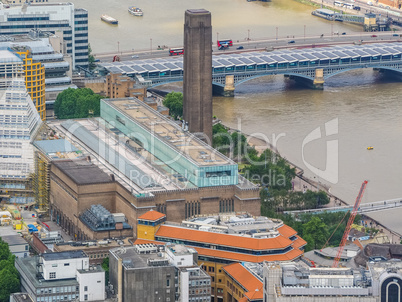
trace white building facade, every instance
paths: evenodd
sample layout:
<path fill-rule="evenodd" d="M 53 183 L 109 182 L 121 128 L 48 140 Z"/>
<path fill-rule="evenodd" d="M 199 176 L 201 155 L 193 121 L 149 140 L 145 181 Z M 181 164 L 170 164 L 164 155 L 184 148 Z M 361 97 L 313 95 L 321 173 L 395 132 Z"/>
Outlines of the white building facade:
<path fill-rule="evenodd" d="M 42 122 L 38 113 L 25 87 L 25 82 L 23 78 L 17 78 L 13 80 L 8 88 L 0 91 L 0 179 L 7 181 L 7 179 L 24 179 L 28 178 L 30 173 L 34 172 L 34 155 L 33 146 L 31 143 L 39 128 Z"/>

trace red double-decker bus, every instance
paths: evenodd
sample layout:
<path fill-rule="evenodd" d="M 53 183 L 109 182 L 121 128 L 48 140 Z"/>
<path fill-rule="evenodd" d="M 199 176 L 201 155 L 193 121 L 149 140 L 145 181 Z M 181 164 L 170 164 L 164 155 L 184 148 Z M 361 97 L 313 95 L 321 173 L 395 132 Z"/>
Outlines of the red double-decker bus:
<path fill-rule="evenodd" d="M 218 47 L 223 46 L 227 47 L 232 46 L 233 46 L 233 43 L 231 39 L 225 39 L 223 40 L 219 40 L 217 41 L 217 45 Z"/>
<path fill-rule="evenodd" d="M 172 56 L 183 55 L 184 53 L 184 48 L 170 48 L 169 51 L 169 55 Z"/>

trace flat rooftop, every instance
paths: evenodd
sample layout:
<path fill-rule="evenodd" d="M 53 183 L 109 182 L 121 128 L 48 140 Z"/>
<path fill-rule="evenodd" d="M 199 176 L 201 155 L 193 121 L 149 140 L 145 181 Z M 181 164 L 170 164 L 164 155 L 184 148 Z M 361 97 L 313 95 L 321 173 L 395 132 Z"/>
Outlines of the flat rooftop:
<path fill-rule="evenodd" d="M 135 246 L 131 246 L 133 247 L 124 248 L 124 251 L 120 248 L 114 249 L 109 251 L 112 253 L 118 258 L 122 259 L 123 266 L 127 269 L 138 269 L 150 267 L 149 263 L 153 261 L 159 261 L 165 265 L 157 265 L 160 266 L 174 266 L 170 264 L 167 258 L 158 256 L 158 253 L 155 252 L 151 253 L 138 253 Z"/>
<path fill-rule="evenodd" d="M 47 261 L 61 260 L 68 259 L 75 259 L 89 257 L 81 250 L 77 251 L 69 251 L 61 252 L 45 253 L 41 254 L 42 258 Z"/>
<path fill-rule="evenodd" d="M 123 99 L 107 99 L 103 100 L 108 104 L 132 119 L 136 124 L 145 129 L 159 139 L 199 166 L 231 165 L 235 165 L 236 163 L 197 138 L 189 132 L 184 130 L 173 122 L 138 99 L 132 98 L 127 98 Z"/>
<path fill-rule="evenodd" d="M 4 49 L 0 49 L 0 63 L 23 63 L 22 59 L 20 57 L 13 53 L 8 50 Z"/>
<path fill-rule="evenodd" d="M 103 171 L 96 165 L 84 159 L 79 159 L 75 160 L 61 160 L 52 162 L 52 164 L 61 170 L 73 181 L 78 185 L 100 183 L 109 183 L 113 181 L 109 175 Z"/>
<path fill-rule="evenodd" d="M 1 239 L 5 242 L 10 246 L 20 245 L 24 245 L 28 244 L 26 240 L 25 240 L 20 236 L 17 234 L 15 235 L 1 236 Z"/>

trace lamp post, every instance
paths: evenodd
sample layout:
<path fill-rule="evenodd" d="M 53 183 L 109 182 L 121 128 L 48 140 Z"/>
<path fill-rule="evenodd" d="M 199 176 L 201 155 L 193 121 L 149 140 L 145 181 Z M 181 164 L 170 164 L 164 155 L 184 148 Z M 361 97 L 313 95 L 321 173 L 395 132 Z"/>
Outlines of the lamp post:
<path fill-rule="evenodd" d="M 304 40 L 305 42 L 306 34 L 306 25 L 304 25 Z"/>
<path fill-rule="evenodd" d="M 249 39 L 250 35 L 250 31 L 248 28 L 248 34 L 247 39 L 249 45 L 250 37 Z"/>
<path fill-rule="evenodd" d="M 152 38 L 150 38 L 150 52 L 152 56 Z"/>
<path fill-rule="evenodd" d="M 219 32 L 215 33 L 217 34 L 217 44 L 219 40 Z"/>
<path fill-rule="evenodd" d="M 278 27 L 276 27 L 276 40 L 278 40 Z"/>
<path fill-rule="evenodd" d="M 118 49 L 118 54 L 120 52 L 119 49 L 119 40 L 117 43 Z"/>

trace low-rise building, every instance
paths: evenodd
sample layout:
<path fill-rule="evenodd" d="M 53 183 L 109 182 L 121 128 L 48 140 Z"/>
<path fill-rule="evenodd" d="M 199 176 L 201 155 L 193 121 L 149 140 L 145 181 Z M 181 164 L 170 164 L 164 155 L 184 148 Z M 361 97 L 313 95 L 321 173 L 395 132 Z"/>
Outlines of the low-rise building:
<path fill-rule="evenodd" d="M 38 256 L 16 259 L 15 265 L 20 274 L 21 284 L 21 290 L 28 293 L 35 301 L 103 301 L 105 298 L 105 275 L 104 270 L 100 267 L 91 267 L 89 264 L 89 257 L 81 251 L 75 251 L 71 252 L 51 253 L 42 254 Z"/>
<path fill-rule="evenodd" d="M 111 250 L 109 263 L 110 273 L 110 281 L 113 287 L 118 292 L 118 301 L 140 301 L 144 302 L 163 301 L 174 301 L 185 302 L 192 301 L 205 302 L 210 301 L 210 277 L 201 268 L 196 265 L 197 259 L 197 252 L 193 249 L 178 245 L 162 246 L 157 246 L 153 244 L 140 244 L 127 248 L 119 248 Z"/>
<path fill-rule="evenodd" d="M 29 245 L 27 241 L 25 239 L 20 236 L 16 234 L 16 235 L 1 236 L 1 239 L 8 244 L 11 253 L 17 257 L 21 258 L 28 257 L 29 255 Z"/>

